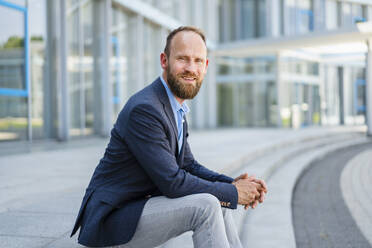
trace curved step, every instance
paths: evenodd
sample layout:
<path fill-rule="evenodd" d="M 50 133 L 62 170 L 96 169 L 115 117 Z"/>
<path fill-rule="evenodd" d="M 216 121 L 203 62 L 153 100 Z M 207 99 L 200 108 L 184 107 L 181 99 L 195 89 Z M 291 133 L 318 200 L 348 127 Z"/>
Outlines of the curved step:
<path fill-rule="evenodd" d="M 271 174 L 266 174 L 269 191 L 265 203 L 245 215 L 244 221 L 241 227 L 241 240 L 245 247 L 296 247 L 292 221 L 292 211 L 291 202 L 293 189 L 297 180 L 305 168 L 313 161 L 322 157 L 331 152 L 344 147 L 370 142 L 366 137 L 338 142 L 330 142 L 327 144 L 316 146 L 308 151 L 297 155 L 284 162 L 280 167 L 280 170 L 276 170 Z"/>

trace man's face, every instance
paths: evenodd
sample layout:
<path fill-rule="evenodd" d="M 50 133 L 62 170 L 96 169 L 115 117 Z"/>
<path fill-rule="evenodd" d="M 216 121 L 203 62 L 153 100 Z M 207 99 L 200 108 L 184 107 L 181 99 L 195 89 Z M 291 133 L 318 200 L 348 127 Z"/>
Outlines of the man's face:
<path fill-rule="evenodd" d="M 202 82 L 206 73 L 208 64 L 206 47 L 204 42 L 198 34 L 190 31 L 181 31 L 174 36 L 171 43 L 170 54 L 168 59 L 164 53 L 161 58 L 162 66 L 166 73 L 166 79 L 171 90 L 176 96 L 182 99 L 191 99 L 196 96 L 202 84 Z"/>

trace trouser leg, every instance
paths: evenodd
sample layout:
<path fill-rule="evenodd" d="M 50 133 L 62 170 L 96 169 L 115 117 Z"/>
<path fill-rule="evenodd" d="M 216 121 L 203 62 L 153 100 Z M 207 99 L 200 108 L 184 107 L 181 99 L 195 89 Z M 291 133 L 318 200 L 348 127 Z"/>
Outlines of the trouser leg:
<path fill-rule="evenodd" d="M 236 226 L 235 222 L 232 215 L 232 211 L 234 211 L 234 210 L 226 208 L 222 208 L 222 210 L 224 218 L 225 229 L 228 240 L 230 247 L 231 248 L 241 248 L 243 247 L 240 240 L 238 232 Z"/>
<path fill-rule="evenodd" d="M 147 247 L 153 247 L 161 245 L 171 238 L 178 236 L 187 231 L 193 231 L 193 240 L 195 248 L 205 247 L 222 248 L 226 248 L 230 247 L 225 226 L 225 222 L 223 212 L 221 208 L 220 203 L 217 198 L 209 194 L 201 193 L 173 199 L 162 196 L 154 197 L 149 199 L 145 206 L 141 216 L 135 233 L 132 239 L 126 244 L 119 247 L 124 248 L 134 247 L 136 248 Z M 229 216 L 228 217 L 228 225 L 232 224 Z"/>

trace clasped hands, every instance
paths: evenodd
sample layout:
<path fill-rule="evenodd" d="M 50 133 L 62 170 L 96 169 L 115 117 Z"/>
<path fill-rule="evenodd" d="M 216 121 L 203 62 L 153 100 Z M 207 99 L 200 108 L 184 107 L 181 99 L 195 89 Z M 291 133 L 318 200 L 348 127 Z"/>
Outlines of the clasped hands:
<path fill-rule="evenodd" d="M 250 176 L 246 173 L 243 174 L 238 177 L 231 183 L 236 186 L 238 193 L 238 204 L 244 205 L 244 209 L 246 210 L 250 207 L 254 209 L 258 204 L 258 203 L 262 203 L 264 201 L 265 195 L 267 192 L 267 188 L 266 184 L 264 180 L 255 178 L 255 176 Z"/>

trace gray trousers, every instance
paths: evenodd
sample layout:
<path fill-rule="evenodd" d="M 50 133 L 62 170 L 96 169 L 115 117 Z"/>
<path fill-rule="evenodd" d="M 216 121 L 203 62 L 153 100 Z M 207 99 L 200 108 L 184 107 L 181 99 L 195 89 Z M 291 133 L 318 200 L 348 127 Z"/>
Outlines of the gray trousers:
<path fill-rule="evenodd" d="M 242 248 L 232 215 L 233 210 L 221 207 L 219 200 L 213 195 L 205 193 L 200 193 L 172 199 L 164 196 L 153 197 L 149 199 L 145 205 L 135 233 L 132 239 L 127 243 L 117 247 L 124 248 L 148 248 L 158 246 L 164 243 L 171 238 L 178 236 L 188 231 L 193 231 L 192 239 L 195 248 Z"/>

